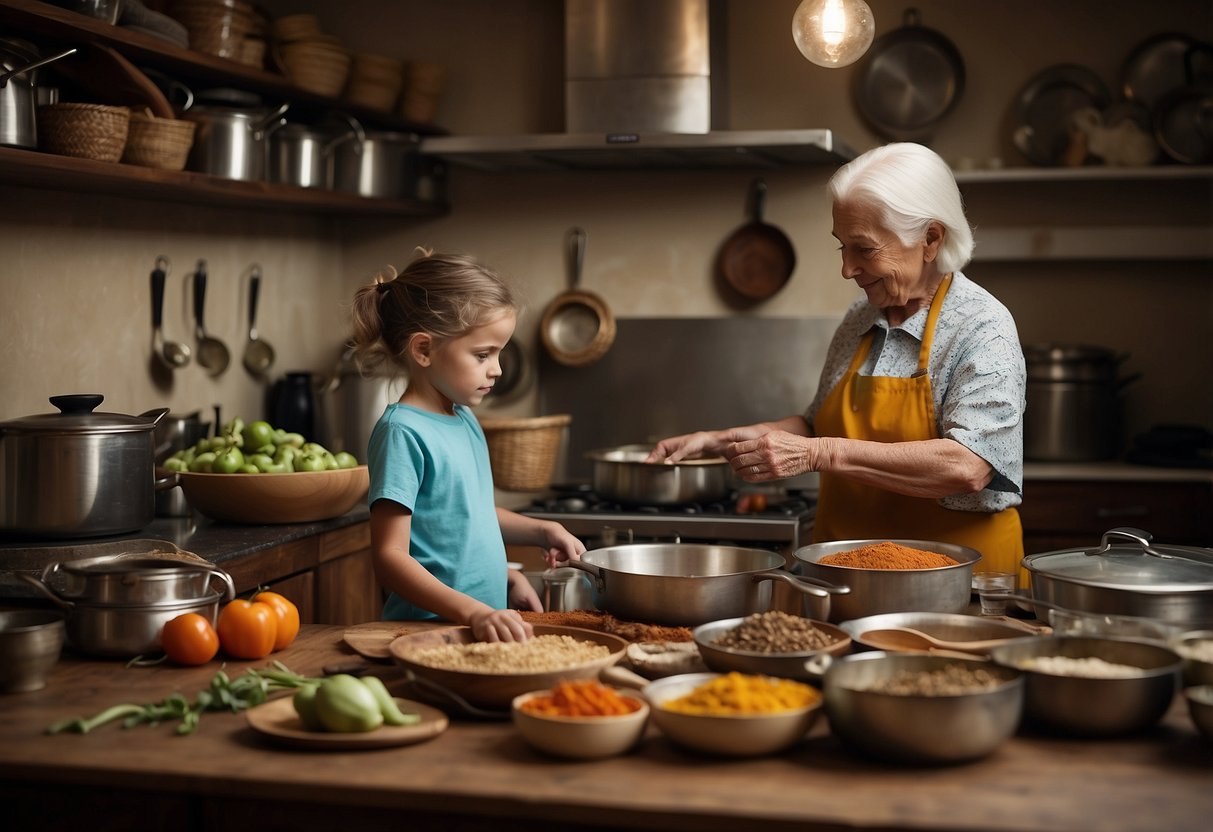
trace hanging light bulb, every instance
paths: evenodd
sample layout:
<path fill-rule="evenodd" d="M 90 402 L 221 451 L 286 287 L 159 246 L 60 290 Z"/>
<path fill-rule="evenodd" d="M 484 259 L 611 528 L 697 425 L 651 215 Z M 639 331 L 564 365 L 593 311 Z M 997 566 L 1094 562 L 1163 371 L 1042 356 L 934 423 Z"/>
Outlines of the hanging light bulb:
<path fill-rule="evenodd" d="M 851 64 L 863 55 L 871 44 L 874 36 L 874 20 L 870 7 L 862 0 L 803 0 L 795 12 L 793 20 L 793 38 L 799 50 L 811 63 L 828 68 L 836 68 Z"/>

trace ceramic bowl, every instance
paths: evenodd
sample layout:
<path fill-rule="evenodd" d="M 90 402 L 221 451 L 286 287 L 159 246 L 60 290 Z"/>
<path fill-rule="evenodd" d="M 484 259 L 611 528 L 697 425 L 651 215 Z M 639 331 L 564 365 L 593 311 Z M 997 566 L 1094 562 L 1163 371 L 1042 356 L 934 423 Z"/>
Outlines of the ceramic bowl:
<path fill-rule="evenodd" d="M 369 491 L 369 473 L 366 465 L 355 468 L 313 472 L 299 472 L 276 474 L 227 474 L 179 473 L 179 482 L 186 499 L 193 508 L 214 520 L 250 524 L 282 524 L 315 522 L 340 516 L 351 510 Z"/>
<path fill-rule="evenodd" d="M 669 740 L 685 748 L 717 755 L 746 757 L 770 754 L 787 749 L 802 739 L 817 720 L 822 704 L 819 696 L 810 706 L 784 711 L 762 714 L 726 715 L 707 715 L 680 713 L 663 707 L 663 703 L 682 696 L 722 675 L 718 673 L 694 673 L 668 677 L 651 682 L 642 690 L 651 707 L 653 722 Z"/>
<path fill-rule="evenodd" d="M 47 675 L 58 661 L 65 638 L 64 615 L 54 611 L 20 610 L 0 612 L 0 692 L 15 693 L 36 691 L 45 687 Z"/>
<path fill-rule="evenodd" d="M 637 710 L 623 715 L 588 717 L 568 717 L 537 714 L 522 709 L 523 704 L 534 698 L 551 694 L 550 689 L 526 693 L 513 698 L 511 711 L 513 723 L 526 742 L 540 751 L 556 756 L 573 759 L 597 759 L 619 755 L 629 751 L 643 736 L 651 709 L 639 694 L 627 691 L 619 691 L 620 696 L 636 701 L 639 706 Z"/>
<path fill-rule="evenodd" d="M 1184 694 L 1192 720 L 1199 732 L 1208 740 L 1213 742 L 1213 685 L 1203 685 L 1184 689 Z"/>

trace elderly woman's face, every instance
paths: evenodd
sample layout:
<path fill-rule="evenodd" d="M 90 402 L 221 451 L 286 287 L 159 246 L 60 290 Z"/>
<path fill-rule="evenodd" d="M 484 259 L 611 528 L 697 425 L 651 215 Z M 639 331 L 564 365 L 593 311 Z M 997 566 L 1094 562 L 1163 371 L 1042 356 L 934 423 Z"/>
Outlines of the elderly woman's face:
<path fill-rule="evenodd" d="M 936 284 L 937 272 L 933 265 L 939 242 L 929 231 L 927 240 L 906 247 L 893 232 L 883 226 L 879 214 L 867 205 L 839 202 L 833 205 L 833 234 L 840 242 L 843 278 L 854 280 L 865 291 L 869 303 L 880 308 L 905 307 L 930 298 Z"/>

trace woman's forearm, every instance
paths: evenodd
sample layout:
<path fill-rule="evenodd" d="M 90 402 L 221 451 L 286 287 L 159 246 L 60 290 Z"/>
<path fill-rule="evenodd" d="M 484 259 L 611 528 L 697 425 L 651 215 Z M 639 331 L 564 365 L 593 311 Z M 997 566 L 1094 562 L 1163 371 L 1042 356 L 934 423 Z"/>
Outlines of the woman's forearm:
<path fill-rule="evenodd" d="M 937 439 L 891 443 L 827 437 L 809 441 L 820 444 L 819 470 L 909 496 L 933 498 L 979 491 L 991 481 L 994 471 L 988 462 L 961 444 L 951 439 Z"/>

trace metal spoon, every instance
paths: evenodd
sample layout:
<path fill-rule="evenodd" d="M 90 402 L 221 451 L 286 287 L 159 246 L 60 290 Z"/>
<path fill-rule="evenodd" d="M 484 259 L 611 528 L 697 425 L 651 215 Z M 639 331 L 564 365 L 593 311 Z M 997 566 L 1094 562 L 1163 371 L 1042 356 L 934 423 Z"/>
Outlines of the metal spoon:
<path fill-rule="evenodd" d="M 254 263 L 249 280 L 249 328 L 248 339 L 243 356 L 243 364 L 250 373 L 257 375 L 264 373 L 273 363 L 275 359 L 274 349 L 265 341 L 260 339 L 255 324 L 260 282 L 260 266 Z"/>
<path fill-rule="evenodd" d="M 212 376 L 218 376 L 226 370 L 230 362 L 230 354 L 225 344 L 221 341 L 208 335 L 205 330 L 203 313 L 207 280 L 205 260 L 199 260 L 194 275 L 194 306 L 199 364 L 206 368 Z"/>
<path fill-rule="evenodd" d="M 172 369 L 183 367 L 189 363 L 191 356 L 191 350 L 186 344 L 174 341 L 165 341 L 162 331 L 163 305 L 167 272 L 170 263 L 166 257 L 158 256 L 151 274 L 153 299 L 152 303 L 154 347 L 156 354 L 165 365 Z"/>

